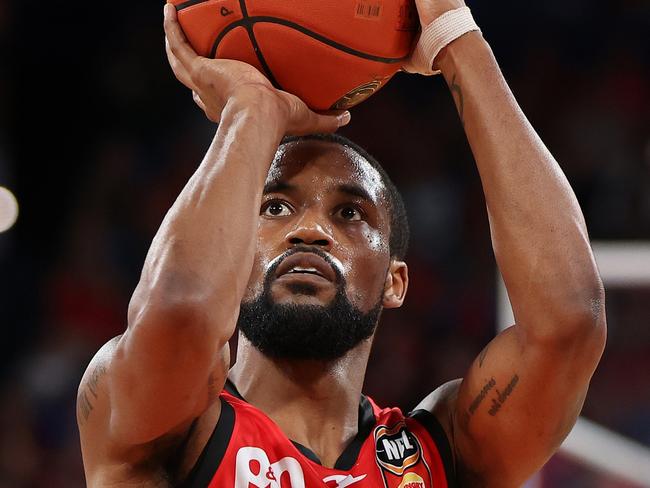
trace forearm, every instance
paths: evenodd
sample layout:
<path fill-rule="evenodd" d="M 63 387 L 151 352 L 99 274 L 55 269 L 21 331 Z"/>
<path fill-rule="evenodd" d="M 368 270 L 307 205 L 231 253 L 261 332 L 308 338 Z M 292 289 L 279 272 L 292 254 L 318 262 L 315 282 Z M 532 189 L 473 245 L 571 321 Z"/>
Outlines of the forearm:
<path fill-rule="evenodd" d="M 439 64 L 454 98 L 481 176 L 489 214 L 494 251 L 506 284 L 517 321 L 523 326 L 535 321 L 537 334 L 557 334 L 561 323 L 554 314 L 589 313 L 594 307 L 601 309 L 596 302 L 601 296 L 601 286 L 590 247 L 583 217 L 575 196 L 563 173 L 522 112 L 506 83 L 488 45 L 479 33 L 469 33 L 451 44 L 443 52 Z"/>
<path fill-rule="evenodd" d="M 152 440 L 200 414 L 221 388 L 229 366 L 228 340 L 234 331 L 241 298 L 248 280 L 255 250 L 261 195 L 266 176 L 284 129 L 271 104 L 256 99 L 241 105 L 234 101 L 225 108 L 217 133 L 204 159 L 165 217 L 153 241 L 145 261 L 140 281 L 129 304 L 128 329 L 118 342 L 110 365 L 111 385 L 111 434 L 123 442 L 139 444 Z"/>
<path fill-rule="evenodd" d="M 167 305 L 194 306 L 209 309 L 217 327 L 224 327 L 235 319 L 241 297 L 248 279 L 255 249 L 260 199 L 267 172 L 284 131 L 274 105 L 261 98 L 244 106 L 235 100 L 226 107 L 217 133 L 201 164 L 182 191 L 164 219 L 152 243 L 144 265 L 140 281 L 129 310 L 130 322 L 141 312 L 150 308 L 146 304 L 151 300 L 164 301 Z"/>

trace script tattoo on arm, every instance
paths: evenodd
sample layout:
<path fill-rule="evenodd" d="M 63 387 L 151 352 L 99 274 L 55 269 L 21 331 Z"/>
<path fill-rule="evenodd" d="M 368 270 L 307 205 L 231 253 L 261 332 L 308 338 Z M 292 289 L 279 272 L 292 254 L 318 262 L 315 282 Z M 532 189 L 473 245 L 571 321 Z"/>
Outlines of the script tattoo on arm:
<path fill-rule="evenodd" d="M 80 425 L 83 425 L 88 419 L 94 408 L 93 404 L 98 397 L 99 390 L 98 389 L 99 382 L 106 372 L 106 368 L 102 365 L 98 365 L 92 372 L 85 384 L 80 390 L 77 402 L 78 406 L 78 416 Z"/>
<path fill-rule="evenodd" d="M 497 383 L 493 376 L 486 381 L 483 387 L 480 391 L 474 398 L 467 409 L 462 414 L 461 420 L 463 428 L 467 428 L 471 418 L 477 411 L 492 390 L 496 393 L 496 397 L 491 398 L 491 404 L 488 410 L 488 414 L 494 418 L 497 414 L 509 397 L 510 397 L 519 381 L 519 376 L 515 374 L 503 390 L 496 389 Z"/>
<path fill-rule="evenodd" d="M 478 357 L 479 363 L 479 368 L 482 368 L 483 364 L 489 348 L 489 344 L 485 346 L 485 347 L 481 352 Z"/>
<path fill-rule="evenodd" d="M 488 412 L 491 416 L 495 416 L 499 411 L 510 395 L 511 395 L 519 380 L 518 374 L 515 374 L 510 381 L 506 387 L 503 391 L 496 390 L 497 397 L 492 399 L 492 405 Z"/>
<path fill-rule="evenodd" d="M 487 396 L 487 395 L 496 385 L 496 380 L 492 377 L 488 380 L 487 380 L 483 387 L 470 404 L 467 410 L 463 411 L 461 419 L 462 425 L 465 429 L 468 426 L 470 419 L 475 413 Z"/>
<path fill-rule="evenodd" d="M 462 90 L 460 86 L 456 81 L 456 74 L 454 74 L 452 78 L 451 84 L 449 86 L 450 90 L 452 94 L 457 100 L 457 104 L 458 112 L 460 117 L 461 123 L 464 128 L 464 98 Z"/>
<path fill-rule="evenodd" d="M 469 407 L 469 414 L 473 415 L 486 397 L 489 391 L 493 389 L 496 385 L 496 382 L 494 378 L 490 378 L 490 380 L 484 385 L 482 389 L 472 402 Z"/>

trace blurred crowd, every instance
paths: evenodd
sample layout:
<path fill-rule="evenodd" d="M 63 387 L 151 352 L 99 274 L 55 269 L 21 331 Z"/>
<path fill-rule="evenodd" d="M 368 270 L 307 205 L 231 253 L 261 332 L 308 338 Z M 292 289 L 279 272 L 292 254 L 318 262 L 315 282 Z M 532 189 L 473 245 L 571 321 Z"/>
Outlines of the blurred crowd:
<path fill-rule="evenodd" d="M 201 159 L 216 129 L 193 104 L 189 93 L 174 80 L 164 58 L 161 2 L 141 1 L 124 9 L 119 5 L 43 5 L 9 0 L 0 3 L 0 186 L 12 187 L 22 207 L 17 227 L 0 236 L 0 322 L 3 332 L 0 360 L 0 488 L 84 487 L 75 411 L 76 388 L 87 363 L 102 343 L 125 330 L 127 304 L 139 275 L 147 248 L 162 218 Z M 352 124 L 342 132 L 369 150 L 383 163 L 406 198 L 412 232 L 408 261 L 412 282 L 405 307 L 384 313 L 367 376 L 366 391 L 380 403 L 409 409 L 436 386 L 461 375 L 495 331 L 496 272 L 480 181 L 444 80 L 398 74 L 382 91 L 352 111 Z M 565 171 L 580 200 L 593 239 L 650 239 L 650 6 L 642 0 L 565 2 L 555 0 L 532 5 L 511 1 L 470 4 L 524 110 Z M 650 446 L 650 288 L 608 289 L 609 343 L 586 403 L 584 415 Z M 621 488 L 631 486 L 556 456 L 543 474 L 544 487 Z"/>

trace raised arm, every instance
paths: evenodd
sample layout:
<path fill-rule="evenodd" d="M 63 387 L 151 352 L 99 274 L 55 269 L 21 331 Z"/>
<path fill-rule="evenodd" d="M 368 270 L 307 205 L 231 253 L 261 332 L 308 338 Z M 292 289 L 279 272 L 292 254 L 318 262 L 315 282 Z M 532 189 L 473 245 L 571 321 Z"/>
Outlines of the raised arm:
<path fill-rule="evenodd" d="M 268 170 L 281 139 L 288 132 L 334 131 L 346 118 L 316 115 L 295 97 L 275 90 L 265 78 L 252 67 L 235 61 L 213 60 L 198 57 L 186 41 L 176 20 L 173 8 L 167 4 L 165 26 L 170 64 L 179 80 L 195 92 L 195 99 L 213 121 L 221 121 L 216 134 L 203 160 L 165 217 L 150 247 L 139 282 L 129 305 L 127 330 L 120 338 L 109 343 L 93 360 L 79 389 L 79 420 L 85 459 L 93 448 L 89 438 L 101 446 L 106 438 L 123 445 L 142 445 L 169 433 L 182 431 L 206 408 L 223 386 L 229 364 L 228 340 L 233 333 L 254 257 L 261 196 Z"/>
<path fill-rule="evenodd" d="M 591 377 L 602 353 L 605 341 L 604 293 L 591 250 L 583 217 L 575 196 L 561 169 L 523 114 L 504 79 L 488 45 L 480 33 L 472 32 L 451 43 L 438 57 L 435 64 L 442 71 L 454 99 L 478 167 L 486 199 L 494 250 L 513 308 L 516 324 L 502 333 L 490 343 L 474 362 L 459 388 L 447 387 L 440 391 L 441 402 L 429 401 L 428 407 L 450 416 L 442 421 L 451 427 L 459 471 L 465 486 L 508 487 L 519 486 L 550 457 L 570 430 L 581 409 Z M 421 12 L 432 6 L 436 1 L 422 0 L 418 6 Z M 434 19 L 438 13 L 432 7 L 430 13 Z"/>

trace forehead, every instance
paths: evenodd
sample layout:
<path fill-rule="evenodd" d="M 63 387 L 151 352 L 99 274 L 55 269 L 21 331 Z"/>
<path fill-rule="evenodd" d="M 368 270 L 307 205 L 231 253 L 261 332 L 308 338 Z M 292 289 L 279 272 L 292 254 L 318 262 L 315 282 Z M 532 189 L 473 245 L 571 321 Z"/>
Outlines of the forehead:
<path fill-rule="evenodd" d="M 368 161 L 351 148 L 327 141 L 305 140 L 283 144 L 277 151 L 266 181 L 267 186 L 274 183 L 295 180 L 304 176 L 311 177 L 314 183 L 319 182 L 326 184 L 327 180 L 339 184 L 353 184 L 360 187 L 377 203 L 383 200 L 386 190 L 380 174 Z"/>

